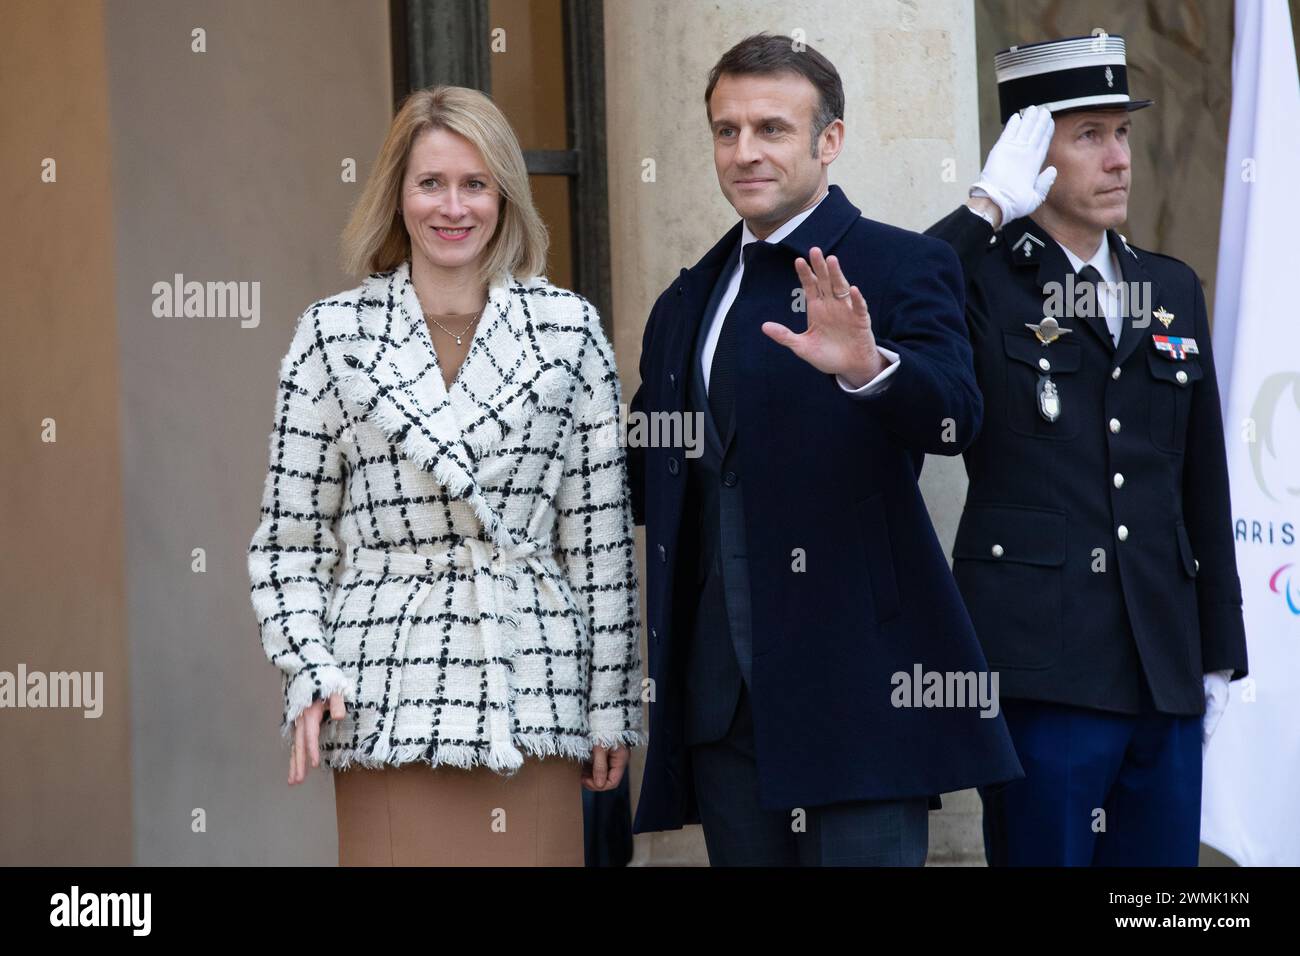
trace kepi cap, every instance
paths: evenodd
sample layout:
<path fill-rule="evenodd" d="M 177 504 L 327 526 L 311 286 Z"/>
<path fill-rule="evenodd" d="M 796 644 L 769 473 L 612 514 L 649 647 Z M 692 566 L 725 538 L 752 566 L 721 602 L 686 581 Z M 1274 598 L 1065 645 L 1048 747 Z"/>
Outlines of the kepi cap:
<path fill-rule="evenodd" d="M 1153 99 L 1132 99 L 1128 89 L 1125 40 L 1122 36 L 1100 33 L 1090 36 L 1066 38 L 1010 47 L 996 54 L 995 65 L 1002 124 L 1014 114 L 1031 105 L 1042 105 L 1054 114 L 1089 109 L 1125 109 L 1131 111 L 1152 105 Z"/>

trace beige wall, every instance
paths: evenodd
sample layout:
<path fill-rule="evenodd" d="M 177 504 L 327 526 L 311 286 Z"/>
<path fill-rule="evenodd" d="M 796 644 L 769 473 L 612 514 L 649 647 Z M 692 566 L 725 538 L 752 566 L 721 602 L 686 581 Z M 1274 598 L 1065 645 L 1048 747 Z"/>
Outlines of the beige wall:
<path fill-rule="evenodd" d="M 316 772 L 301 788 L 286 787 L 287 749 L 279 740 L 280 680 L 262 652 L 249 600 L 245 550 L 258 518 L 278 368 L 299 312 L 314 300 L 356 284 L 336 268 L 336 239 L 386 130 L 391 111 L 388 4 L 382 0 L 175 2 L 21 0 L 7 3 L 0 45 L 1 188 L 7 228 L 0 232 L 5 338 L 0 425 L 9 454 L 2 475 L 0 596 L 5 606 L 0 669 L 103 671 L 104 716 L 92 721 L 71 710 L 0 709 L 0 864 L 263 863 L 331 865 L 337 860 L 331 776 Z M 259 283 L 260 321 L 246 328 L 239 318 L 171 319 L 154 317 L 152 285 L 180 273 L 188 280 Z M 41 420 L 57 421 L 57 444 L 40 442 Z M 39 180 L 44 157 L 57 159 L 57 183 Z M 356 182 L 341 181 L 344 159 L 357 160 Z M 205 31 L 206 53 L 192 50 L 193 29 Z M 191 568 L 195 548 L 206 553 L 206 571 Z"/>
<path fill-rule="evenodd" d="M 280 682 L 261 649 L 249 599 L 245 549 L 257 523 L 279 367 L 298 315 L 311 302 L 358 283 L 337 269 L 337 238 L 392 116 L 387 4 L 379 0 L 309 0 L 146 3 L 110 0 L 107 36 L 118 257 L 116 267 L 123 411 L 125 559 L 129 585 L 134 714 L 135 860 L 140 863 L 264 863 L 333 865 L 337 858 L 331 777 L 318 771 L 296 788 L 285 785 L 289 750 L 279 740 Z M 152 315 L 152 285 L 180 273 L 188 280 L 260 283 L 260 324 L 246 329 L 239 318 L 169 319 Z M 191 30 L 206 33 L 206 53 L 192 52 Z M 192 571 L 192 550 L 206 552 L 206 572 Z M 356 182 L 342 181 L 342 163 L 356 160 Z M 191 832 L 191 817 L 202 810 L 207 832 Z"/>
<path fill-rule="evenodd" d="M 6 452 L 0 475 L 0 592 L 0 670 L 102 672 L 103 715 L 88 719 L 77 709 L 0 709 L 0 864 L 126 864 L 131 860 L 131 786 L 130 707 L 122 550 L 121 482 L 112 186 L 108 170 L 109 112 L 101 4 L 76 0 L 12 0 L 6 3 L 0 40 L 0 208 L 6 210 L 0 252 L 4 345 L 0 349 L 0 436 Z M 42 442 L 42 421 L 53 418 L 56 442 Z M 42 182 L 42 163 L 54 160 L 55 182 Z"/>
<path fill-rule="evenodd" d="M 958 204 L 979 171 L 974 22 L 971 6 L 961 0 L 901 3 L 890 0 L 823 0 L 793 3 L 750 0 L 721 4 L 699 0 L 605 0 L 610 201 L 613 247 L 615 345 L 628 398 L 637 386 L 641 335 L 651 304 L 683 266 L 692 266 L 737 219 L 717 186 L 703 100 L 709 70 L 727 48 L 749 34 L 765 30 L 790 35 L 794 29 L 835 64 L 845 86 L 847 141 L 829 176 L 867 217 L 922 230 Z M 931 863 L 969 860 L 979 849 L 978 799 L 972 791 L 945 798 L 945 810 L 931 816 Z M 950 547 L 966 483 L 960 460 L 928 458 L 921 483 L 945 549 Z M 699 826 L 637 837 L 637 863 L 706 864 Z M 654 182 L 642 181 L 645 160 L 654 160 Z M 633 787 L 638 791 L 643 754 L 637 754 Z"/>

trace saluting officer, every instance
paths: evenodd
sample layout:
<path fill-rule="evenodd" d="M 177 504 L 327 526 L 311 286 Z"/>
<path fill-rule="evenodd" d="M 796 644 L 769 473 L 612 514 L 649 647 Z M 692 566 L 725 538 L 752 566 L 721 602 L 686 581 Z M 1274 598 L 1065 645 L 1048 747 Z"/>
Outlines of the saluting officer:
<path fill-rule="evenodd" d="M 1103 35 L 1030 44 L 996 54 L 1003 131 L 968 202 L 928 231 L 954 245 L 968 280 L 966 315 L 986 410 L 981 434 L 964 455 L 970 487 L 954 548 L 954 572 L 992 669 L 1000 671 L 1002 707 L 1027 776 L 1002 787 L 982 788 L 986 855 L 990 865 L 1195 865 L 1198 858 L 1202 749 L 1226 702 L 1228 681 L 1246 676 L 1247 664 L 1219 398 L 1201 282 L 1186 263 L 1131 246 L 1114 230 L 1128 217 L 1131 112 L 1152 103 L 1129 97 L 1123 38 Z"/>

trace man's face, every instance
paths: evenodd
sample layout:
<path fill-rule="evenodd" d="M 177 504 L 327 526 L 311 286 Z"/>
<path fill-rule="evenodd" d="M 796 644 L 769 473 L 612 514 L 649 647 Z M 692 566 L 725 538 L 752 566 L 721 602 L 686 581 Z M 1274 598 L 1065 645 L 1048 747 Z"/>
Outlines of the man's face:
<path fill-rule="evenodd" d="M 816 87 L 799 73 L 787 72 L 771 76 L 723 75 L 715 85 L 709 103 L 716 169 L 721 189 L 738 214 L 752 225 L 772 230 L 811 203 L 826 183 L 826 167 L 838 154 L 842 141 L 843 121 L 836 119 L 818 136 L 818 155 L 814 158 L 812 128 L 819 97 Z"/>
<path fill-rule="evenodd" d="M 1055 128 L 1045 164 L 1057 166 L 1058 176 L 1044 203 L 1061 219 L 1096 230 L 1118 227 L 1127 217 L 1130 180 L 1130 115 L 1124 110 L 1101 110 L 1065 114 L 1055 118 Z"/>

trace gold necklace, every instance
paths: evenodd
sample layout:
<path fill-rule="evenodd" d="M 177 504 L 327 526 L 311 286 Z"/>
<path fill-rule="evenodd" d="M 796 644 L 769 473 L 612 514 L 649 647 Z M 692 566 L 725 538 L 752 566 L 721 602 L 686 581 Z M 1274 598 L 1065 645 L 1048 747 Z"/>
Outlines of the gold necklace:
<path fill-rule="evenodd" d="M 478 320 L 481 317 L 482 311 L 481 309 L 459 334 L 444 327 L 431 313 L 424 313 L 426 319 L 430 321 L 447 334 L 455 338 L 457 346 L 461 346 L 463 336 Z"/>

